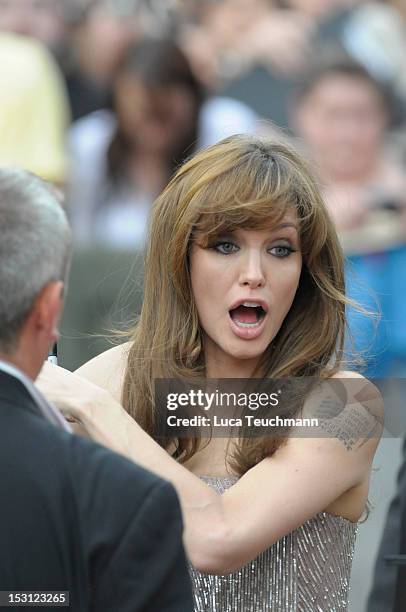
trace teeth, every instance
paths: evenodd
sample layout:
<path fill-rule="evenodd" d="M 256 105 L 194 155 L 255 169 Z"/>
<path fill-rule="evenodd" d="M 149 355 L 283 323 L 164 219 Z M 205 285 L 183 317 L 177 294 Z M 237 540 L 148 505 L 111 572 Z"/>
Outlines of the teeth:
<path fill-rule="evenodd" d="M 245 328 L 252 328 L 258 326 L 260 322 L 250 323 L 245 323 L 238 321 L 234 321 L 235 324 L 240 327 Z"/>
<path fill-rule="evenodd" d="M 260 307 L 262 306 L 258 303 L 252 302 L 245 302 L 241 304 L 246 307 Z"/>

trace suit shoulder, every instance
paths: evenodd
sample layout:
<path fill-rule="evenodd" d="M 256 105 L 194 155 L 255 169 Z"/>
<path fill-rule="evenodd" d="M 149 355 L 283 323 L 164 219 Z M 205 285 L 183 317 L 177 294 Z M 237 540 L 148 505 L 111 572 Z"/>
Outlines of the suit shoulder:
<path fill-rule="evenodd" d="M 106 496 L 114 496 L 118 494 L 122 499 L 137 501 L 151 489 L 164 481 L 159 477 L 121 455 L 110 450 L 92 441 L 77 435 L 71 435 L 70 460 L 71 468 L 75 481 L 81 484 L 81 488 L 87 487 L 92 488 L 97 487 Z"/>
<path fill-rule="evenodd" d="M 164 520 L 180 525 L 181 521 L 180 509 L 176 493 L 172 485 L 122 456 L 79 436 L 72 436 L 70 452 L 71 460 L 71 479 L 75 501 L 83 530 L 86 546 L 90 551 L 96 548 L 101 537 L 110 553 L 131 527 L 137 517 L 146 528 Z M 94 523 L 97 516 L 97 525 Z"/>

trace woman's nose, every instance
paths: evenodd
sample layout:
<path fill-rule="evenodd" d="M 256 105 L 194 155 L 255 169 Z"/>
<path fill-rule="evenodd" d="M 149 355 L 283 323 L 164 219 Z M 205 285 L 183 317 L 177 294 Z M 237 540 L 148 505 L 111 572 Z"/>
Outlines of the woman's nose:
<path fill-rule="evenodd" d="M 246 286 L 253 288 L 261 287 L 265 285 L 265 277 L 261 253 L 257 252 L 249 252 L 241 258 L 241 267 L 239 275 L 239 284 L 242 286 Z"/>

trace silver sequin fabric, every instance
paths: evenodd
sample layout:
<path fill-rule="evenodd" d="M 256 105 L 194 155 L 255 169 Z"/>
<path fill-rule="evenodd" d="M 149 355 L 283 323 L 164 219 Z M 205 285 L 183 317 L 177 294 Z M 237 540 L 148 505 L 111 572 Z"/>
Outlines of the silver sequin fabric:
<path fill-rule="evenodd" d="M 244 566 L 238 571 L 225 576 L 202 574 L 190 565 L 190 570 L 194 592 L 195 612 L 343 612 L 348 610 L 349 584 L 357 528 L 357 524 L 346 519 L 322 512 L 277 542 L 251 562 Z M 221 494 L 237 481 L 237 477 L 200 477 Z"/>

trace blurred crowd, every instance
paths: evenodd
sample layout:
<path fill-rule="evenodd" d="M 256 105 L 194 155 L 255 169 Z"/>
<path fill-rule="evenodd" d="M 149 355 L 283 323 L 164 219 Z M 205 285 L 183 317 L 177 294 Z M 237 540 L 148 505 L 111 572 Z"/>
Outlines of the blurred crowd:
<path fill-rule="evenodd" d="M 309 158 L 336 223 L 348 260 L 348 292 L 369 311 L 381 310 L 380 321 L 351 310 L 350 317 L 357 350 L 366 353 L 370 376 L 406 371 L 406 311 L 401 300 L 406 286 L 406 2 L 397 0 L 0 0 L 0 57 L 1 61 L 0 164 L 24 166 L 66 190 L 66 205 L 78 251 L 97 248 L 138 252 L 144 247 L 151 204 L 182 161 L 198 149 L 233 133 L 257 133 L 289 141 Z"/>

